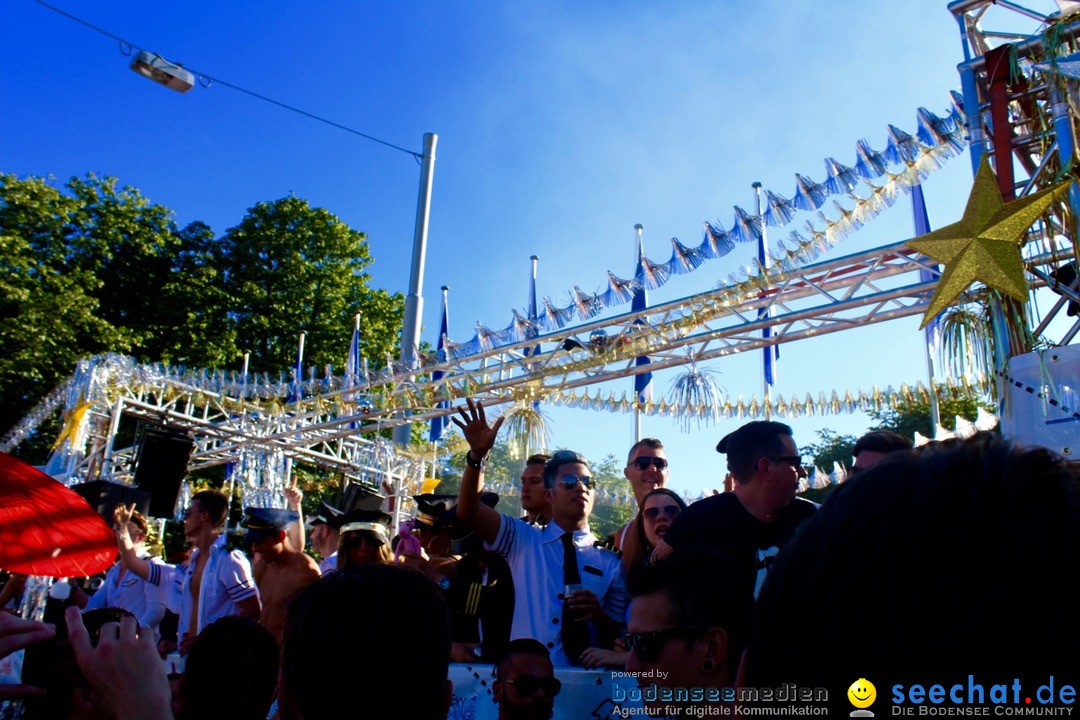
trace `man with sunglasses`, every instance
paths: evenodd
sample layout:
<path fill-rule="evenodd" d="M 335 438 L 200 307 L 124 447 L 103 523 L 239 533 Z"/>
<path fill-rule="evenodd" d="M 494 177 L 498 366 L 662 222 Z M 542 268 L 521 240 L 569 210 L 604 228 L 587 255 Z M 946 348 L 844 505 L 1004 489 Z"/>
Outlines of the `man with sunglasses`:
<path fill-rule="evenodd" d="M 727 454 L 728 469 L 735 482 L 733 490 L 698 501 L 681 513 L 658 544 L 652 558 L 656 559 L 684 546 L 703 544 L 718 547 L 728 555 L 746 577 L 751 579 L 755 598 L 775 556 L 801 523 L 815 511 L 817 505 L 795 497 L 800 479 L 807 477 L 789 425 L 771 421 L 754 421 L 744 425 L 721 439 L 717 446 L 718 452 Z"/>
<path fill-rule="evenodd" d="M 489 427 L 483 405 L 469 398 L 468 409 L 458 407 L 461 418 L 451 418 L 460 427 L 469 445 L 457 508 L 458 516 L 484 540 L 486 547 L 507 558 L 513 577 L 516 598 L 511 638 L 531 637 L 540 640 L 550 651 L 555 667 L 576 664 L 585 645 L 610 646 L 625 618 L 627 600 L 620 559 L 612 552 L 598 547 L 587 523 L 594 503 L 593 480 L 586 458 L 572 451 L 557 451 L 545 465 L 542 481 L 552 506 L 552 521 L 545 527 L 532 526 L 524 520 L 501 514 L 480 502 L 479 494 L 484 460 L 492 447 L 504 417 Z"/>
<path fill-rule="evenodd" d="M 654 489 L 665 487 L 668 477 L 668 464 L 662 442 L 655 438 L 643 438 L 634 444 L 629 451 L 627 464 L 624 470 L 624 475 L 629 482 L 639 508 L 645 496 Z M 636 541 L 636 516 L 611 536 L 613 548 L 625 553 L 630 548 L 624 547 L 624 543 Z"/>
<path fill-rule="evenodd" d="M 665 714 L 684 718 L 683 709 L 671 699 L 685 689 L 695 707 L 718 706 L 709 715 L 727 714 L 718 707 L 724 703 L 724 688 L 730 688 L 749 630 L 754 602 L 744 579 L 722 552 L 707 546 L 684 548 L 654 563 L 637 564 L 628 577 L 628 586 L 631 597 L 627 641 L 630 651 L 625 668 L 636 675 L 643 690 L 654 683 L 657 691 L 642 694 L 657 699 L 649 714 L 655 717 Z"/>
<path fill-rule="evenodd" d="M 511 642 L 496 664 L 496 679 L 492 686 L 492 695 L 499 708 L 497 720 L 547 720 L 552 717 L 555 698 L 561 690 L 561 682 L 555 678 L 549 651 L 541 642 L 532 638 L 520 638 Z"/>

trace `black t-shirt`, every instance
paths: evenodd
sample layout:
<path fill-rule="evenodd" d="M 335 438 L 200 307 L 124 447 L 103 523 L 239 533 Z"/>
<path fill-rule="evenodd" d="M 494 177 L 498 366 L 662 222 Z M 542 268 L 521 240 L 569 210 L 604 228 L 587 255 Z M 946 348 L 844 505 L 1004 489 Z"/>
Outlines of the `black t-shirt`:
<path fill-rule="evenodd" d="M 812 502 L 797 498 L 776 513 L 773 522 L 763 522 L 746 510 L 734 493 L 727 492 L 697 501 L 677 516 L 663 540 L 674 549 L 700 544 L 714 546 L 723 551 L 754 588 L 755 597 L 777 552 L 793 535 L 798 525 L 810 516 L 817 508 Z"/>

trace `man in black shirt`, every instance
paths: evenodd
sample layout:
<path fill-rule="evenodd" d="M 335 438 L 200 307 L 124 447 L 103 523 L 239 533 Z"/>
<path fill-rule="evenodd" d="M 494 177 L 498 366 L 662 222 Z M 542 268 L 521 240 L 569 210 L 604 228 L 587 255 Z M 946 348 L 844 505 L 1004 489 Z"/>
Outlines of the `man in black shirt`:
<path fill-rule="evenodd" d="M 753 585 L 756 596 L 775 555 L 793 534 L 797 526 L 814 512 L 816 505 L 794 497 L 800 479 L 806 476 L 790 427 L 783 423 L 768 421 L 755 421 L 746 424 L 723 438 L 717 445 L 718 452 L 727 454 L 729 471 L 736 482 L 733 491 L 697 501 L 678 516 L 657 547 L 653 557 L 658 558 L 682 547 L 703 544 L 720 548 Z"/>

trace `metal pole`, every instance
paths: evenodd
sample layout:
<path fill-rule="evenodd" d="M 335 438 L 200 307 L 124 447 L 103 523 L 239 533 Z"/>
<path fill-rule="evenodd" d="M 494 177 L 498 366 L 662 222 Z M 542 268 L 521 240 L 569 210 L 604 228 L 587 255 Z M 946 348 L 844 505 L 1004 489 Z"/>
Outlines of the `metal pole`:
<path fill-rule="evenodd" d="M 424 147 L 418 196 L 409 291 L 405 303 L 400 359 L 404 363 L 412 365 L 416 359 L 423 306 L 422 289 L 429 220 L 430 203 L 437 138 L 435 133 L 426 133 L 423 138 Z M 396 426 L 393 432 L 393 442 L 400 447 L 408 447 L 412 427 L 408 424 Z"/>

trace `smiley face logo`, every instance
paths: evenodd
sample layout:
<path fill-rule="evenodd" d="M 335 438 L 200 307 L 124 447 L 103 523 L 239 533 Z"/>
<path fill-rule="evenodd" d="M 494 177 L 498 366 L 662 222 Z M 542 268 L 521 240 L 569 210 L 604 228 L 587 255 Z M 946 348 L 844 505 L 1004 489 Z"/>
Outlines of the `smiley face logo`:
<path fill-rule="evenodd" d="M 849 687 L 847 694 L 849 700 L 854 707 L 861 709 L 866 708 L 873 704 L 876 698 L 876 689 L 872 683 L 864 678 L 860 678 Z"/>

